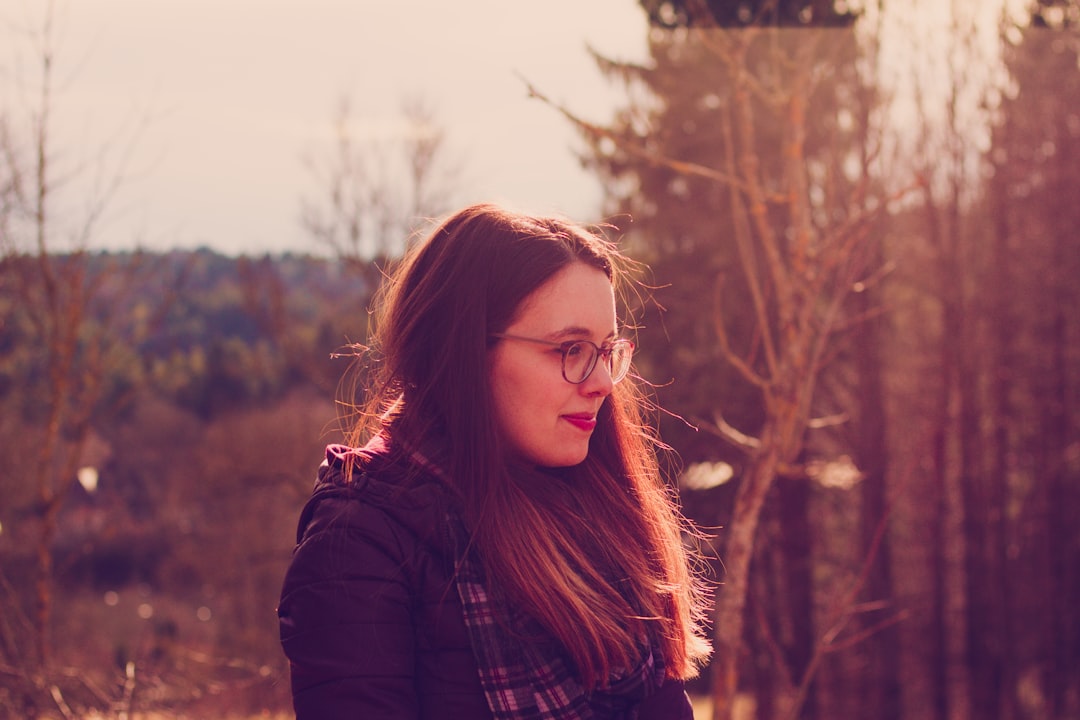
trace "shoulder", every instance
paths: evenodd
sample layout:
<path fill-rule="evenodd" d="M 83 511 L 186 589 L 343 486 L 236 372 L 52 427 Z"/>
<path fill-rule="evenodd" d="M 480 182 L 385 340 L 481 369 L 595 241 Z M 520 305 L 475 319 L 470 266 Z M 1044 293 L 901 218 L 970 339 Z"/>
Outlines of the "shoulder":
<path fill-rule="evenodd" d="M 402 545 L 437 546 L 441 544 L 441 532 L 451 501 L 450 494 L 440 481 L 404 459 L 384 444 L 374 443 L 358 449 L 337 445 L 329 445 L 311 495 L 301 513 L 297 528 L 297 550 L 307 544 L 327 543 L 347 553 L 349 545 L 374 544 L 384 552 L 397 555 L 407 550 Z"/>
<path fill-rule="evenodd" d="M 279 611 L 283 621 L 298 622 L 304 618 L 321 624 L 336 613 L 345 618 L 355 613 L 354 603 L 358 597 L 369 603 L 372 612 L 382 615 L 398 612 L 423 596 L 430 585 L 444 585 L 454 561 L 446 520 L 447 494 L 436 481 L 422 477 L 395 462 L 390 455 L 354 456 L 357 451 L 332 445 L 327 451 L 327 459 L 320 468 L 315 486 L 298 521 L 297 541 L 283 581 Z"/>

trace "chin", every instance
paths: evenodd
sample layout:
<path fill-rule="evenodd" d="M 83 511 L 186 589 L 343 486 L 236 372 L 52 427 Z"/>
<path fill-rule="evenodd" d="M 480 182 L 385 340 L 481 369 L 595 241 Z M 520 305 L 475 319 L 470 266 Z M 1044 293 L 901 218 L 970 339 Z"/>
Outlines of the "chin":
<path fill-rule="evenodd" d="M 566 454 L 556 458 L 548 458 L 545 462 L 539 463 L 543 466 L 556 468 L 561 467 L 572 467 L 580 464 L 586 459 L 588 452 L 587 448 L 580 453 Z"/>
<path fill-rule="evenodd" d="M 575 443 L 569 444 L 564 441 L 560 443 L 553 442 L 549 445 L 541 445 L 532 449 L 521 449 L 518 455 L 519 461 L 531 464 L 538 467 L 551 468 L 562 468 L 571 467 L 581 464 L 589 454 L 590 447 L 588 443 Z"/>

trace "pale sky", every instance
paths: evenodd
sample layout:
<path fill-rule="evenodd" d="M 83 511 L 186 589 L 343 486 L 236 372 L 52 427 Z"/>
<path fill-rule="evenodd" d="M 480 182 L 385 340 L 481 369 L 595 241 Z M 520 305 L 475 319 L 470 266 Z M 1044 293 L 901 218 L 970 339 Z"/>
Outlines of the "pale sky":
<path fill-rule="evenodd" d="M 54 208 L 56 236 L 80 226 L 97 177 L 110 178 L 121 165 L 128 174 L 90 246 L 162 248 L 208 246 L 226 252 L 252 253 L 317 250 L 299 223 L 301 198 L 319 195 L 303 158 L 329 154 L 335 112 L 343 96 L 350 98 L 357 127 L 384 145 L 396 139 L 404 99 L 418 96 L 432 107 L 445 134 L 449 157 L 460 169 L 454 204 L 493 200 L 524 211 L 560 213 L 583 221 L 600 220 L 600 184 L 575 159 L 581 144 L 569 123 L 551 108 L 527 96 L 523 77 L 549 96 L 592 121 L 607 122 L 626 96 L 601 76 L 586 47 L 619 60 L 646 61 L 648 27 L 637 0 L 547 0 L 529 3 L 489 0 L 56 0 L 58 18 L 53 138 L 54 167 L 59 177 L 73 177 Z M 940 81 L 952 66 L 969 68 L 961 101 L 975 112 L 968 123 L 973 139 L 985 138 L 981 83 L 997 83 L 996 28 L 1003 5 L 1017 10 L 1025 0 L 902 0 L 885 5 L 881 81 L 895 90 L 892 116 L 903 137 L 927 118 L 911 116 L 910 103 L 916 84 L 931 100 L 940 102 Z M 34 51 L 26 27 L 39 28 L 46 0 L 8 0 L 0 9 L 0 112 L 6 111 L 15 138 L 27 137 L 23 124 L 33 107 Z M 958 51 L 957 33 L 971 31 L 971 47 Z"/>
<path fill-rule="evenodd" d="M 446 134 L 449 153 L 461 168 L 457 204 L 490 199 L 522 210 L 563 213 L 583 220 L 599 219 L 599 183 L 580 168 L 573 151 L 581 145 L 568 123 L 544 103 L 528 99 L 522 77 L 589 119 L 608 120 L 621 93 L 602 78 L 586 47 L 618 59 L 641 60 L 646 56 L 647 24 L 636 0 L 548 0 L 532 3 L 485 0 L 434 1 L 400 0 L 73 0 L 57 2 L 57 83 L 53 133 L 56 168 L 80 166 L 59 216 L 76 219 L 98 167 L 98 152 L 107 147 L 105 171 L 122 163 L 130 176 L 110 203 L 111 210 L 92 245 L 130 248 L 136 240 L 149 249 L 206 245 L 227 252 L 259 253 L 312 248 L 298 221 L 300 198 L 317 190 L 301 159 L 326 147 L 339 99 L 350 96 L 355 117 L 381 137 L 392 135 L 404 98 L 420 96 L 432 106 Z M 0 12 L 0 78 L 9 117 L 25 116 L 32 97 L 24 87 L 33 81 L 34 48 L 22 28 L 40 23 L 44 0 L 17 0 Z"/>

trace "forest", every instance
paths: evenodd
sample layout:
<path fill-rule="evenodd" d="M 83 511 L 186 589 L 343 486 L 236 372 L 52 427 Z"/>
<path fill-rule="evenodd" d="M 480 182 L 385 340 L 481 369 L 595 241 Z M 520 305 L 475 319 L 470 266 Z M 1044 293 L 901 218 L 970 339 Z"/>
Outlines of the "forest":
<path fill-rule="evenodd" d="M 701 720 L 880 718 L 887 720 L 1060 720 L 1080 718 L 1080 523 L 1080 409 L 1080 117 L 1080 2 L 1045 0 L 994 20 L 1002 77 L 976 84 L 978 48 L 958 2 L 945 65 L 931 68 L 935 89 L 915 90 L 906 116 L 898 120 L 879 75 L 886 40 L 870 4 L 860 13 L 833 2 L 642 2 L 652 23 L 647 64 L 595 59 L 626 100 L 607 124 L 586 120 L 530 85 L 539 112 L 560 112 L 581 134 L 581 160 L 605 187 L 602 229 L 642 266 L 625 318 L 638 343 L 634 372 L 653 388 L 667 474 L 686 514 L 707 532 L 702 559 L 714 589 L 713 662 L 692 685 Z M 335 185 L 305 215 L 317 253 L 234 257 L 212 251 L 108 251 L 54 241 L 46 132 L 19 138 L 1 125 L 0 169 L 0 718 L 277 717 L 289 712 L 288 669 L 278 643 L 275 604 L 300 513 L 325 445 L 340 437 L 379 279 L 397 258 L 389 243 L 366 239 L 376 209 Z M 452 209 L 413 206 L 395 227 Z"/>

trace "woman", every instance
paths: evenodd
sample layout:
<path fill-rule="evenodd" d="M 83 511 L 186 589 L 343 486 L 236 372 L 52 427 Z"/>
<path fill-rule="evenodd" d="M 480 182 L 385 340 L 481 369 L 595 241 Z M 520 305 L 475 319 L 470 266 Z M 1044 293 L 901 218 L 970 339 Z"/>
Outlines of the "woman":
<path fill-rule="evenodd" d="M 700 626 L 703 600 L 681 540 L 683 524 L 658 473 L 655 436 L 641 423 L 641 397 L 627 375 L 634 344 L 618 335 L 614 297 L 625 270 L 625 259 L 605 239 L 561 220 L 516 215 L 487 204 L 460 210 L 411 251 L 385 288 L 372 346 L 382 359 L 374 369 L 368 399 L 346 446 L 331 446 L 299 525 L 298 544 L 283 586 L 279 610 L 282 644 L 290 660 L 294 705 L 299 719 L 316 718 L 664 718 L 692 718 L 682 682 L 693 676 L 709 651 Z"/>

